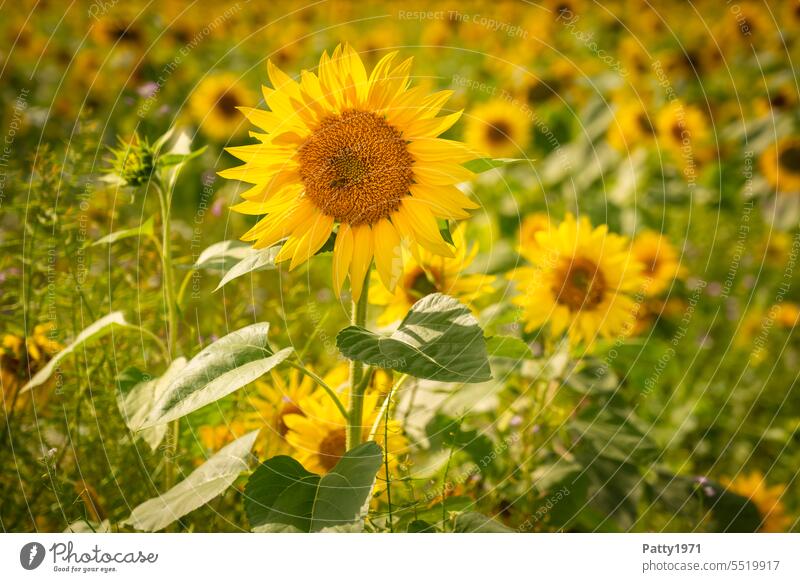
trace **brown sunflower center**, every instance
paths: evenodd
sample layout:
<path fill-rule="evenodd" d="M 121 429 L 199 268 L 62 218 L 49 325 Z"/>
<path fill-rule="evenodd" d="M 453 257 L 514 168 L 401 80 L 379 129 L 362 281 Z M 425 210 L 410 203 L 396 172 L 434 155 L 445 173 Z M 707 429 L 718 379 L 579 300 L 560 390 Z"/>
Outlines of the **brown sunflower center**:
<path fill-rule="evenodd" d="M 419 299 L 436 292 L 438 290 L 436 284 L 432 281 L 424 270 L 418 267 L 406 275 L 405 282 L 405 287 L 409 295 L 415 299 Z"/>
<path fill-rule="evenodd" d="M 299 172 L 308 197 L 321 211 L 339 221 L 353 225 L 372 224 L 396 211 L 413 181 L 413 159 L 400 132 L 386 122 L 384 118 L 371 112 L 350 110 L 324 119 L 299 150 Z"/>
<path fill-rule="evenodd" d="M 637 123 L 641 132 L 647 135 L 652 135 L 656 132 L 649 117 L 646 112 L 641 112 L 637 117 Z"/>
<path fill-rule="evenodd" d="M 237 116 L 237 108 L 240 104 L 234 95 L 230 91 L 226 91 L 219 96 L 216 108 L 227 118 L 233 118 Z"/>
<path fill-rule="evenodd" d="M 793 173 L 800 173 L 800 144 L 796 145 L 792 145 L 782 150 L 779 155 L 779 161 L 780 167 Z"/>
<path fill-rule="evenodd" d="M 331 470 L 345 453 L 346 441 L 346 433 L 344 428 L 329 431 L 320 443 L 319 448 L 319 462 L 327 471 Z"/>
<path fill-rule="evenodd" d="M 557 302 L 568 307 L 571 311 L 578 311 L 582 309 L 592 309 L 603 301 L 606 290 L 606 281 L 595 263 L 590 260 L 582 258 L 576 258 L 565 262 L 563 266 L 558 270 L 556 280 L 552 290 L 557 298 Z"/>
<path fill-rule="evenodd" d="M 287 415 L 294 414 L 305 416 L 302 410 L 293 402 L 289 401 L 284 403 L 279 412 L 277 422 L 277 428 L 280 435 L 285 436 L 289 429 L 285 422 L 285 418 Z"/>
<path fill-rule="evenodd" d="M 509 136 L 511 132 L 511 127 L 506 121 L 500 120 L 489 124 L 487 134 L 487 138 L 490 143 L 497 145 L 505 143 L 509 140 Z"/>

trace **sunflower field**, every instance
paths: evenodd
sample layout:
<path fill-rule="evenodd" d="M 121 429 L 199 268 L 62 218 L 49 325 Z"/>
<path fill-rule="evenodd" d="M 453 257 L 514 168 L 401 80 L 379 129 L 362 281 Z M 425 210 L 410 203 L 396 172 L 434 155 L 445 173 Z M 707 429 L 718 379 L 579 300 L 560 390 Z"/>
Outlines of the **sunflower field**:
<path fill-rule="evenodd" d="M 488 1 L 150 2 L 17 0 L 0 7 L 0 90 L 3 106 L 0 151 L 0 532 L 800 532 L 800 341 L 800 86 L 793 67 L 800 59 L 800 4 L 797 0 L 589 1 Z"/>

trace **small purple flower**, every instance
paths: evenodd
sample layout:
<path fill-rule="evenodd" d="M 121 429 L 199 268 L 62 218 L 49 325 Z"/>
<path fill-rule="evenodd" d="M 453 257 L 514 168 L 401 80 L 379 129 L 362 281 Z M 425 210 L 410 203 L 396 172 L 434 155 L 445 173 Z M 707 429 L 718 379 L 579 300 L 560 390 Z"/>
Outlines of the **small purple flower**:
<path fill-rule="evenodd" d="M 221 199 L 216 200 L 212 206 L 211 211 L 212 215 L 216 217 L 220 217 L 222 215 L 222 211 L 224 203 L 223 199 L 219 198 Z"/>
<path fill-rule="evenodd" d="M 519 415 L 514 415 L 511 419 L 509 424 L 513 427 L 517 427 L 521 425 L 523 421 L 523 418 Z"/>
<path fill-rule="evenodd" d="M 149 98 L 153 96 L 158 91 L 159 87 L 157 83 L 151 81 L 144 84 L 137 88 L 137 93 L 143 98 Z"/>

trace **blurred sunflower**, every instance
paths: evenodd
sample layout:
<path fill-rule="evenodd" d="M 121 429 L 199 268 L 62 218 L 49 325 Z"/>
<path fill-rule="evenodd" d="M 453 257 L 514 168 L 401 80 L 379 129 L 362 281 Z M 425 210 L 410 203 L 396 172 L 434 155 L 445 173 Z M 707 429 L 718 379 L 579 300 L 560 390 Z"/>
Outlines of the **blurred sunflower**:
<path fill-rule="evenodd" d="M 609 127 L 608 134 L 609 143 L 619 151 L 629 151 L 641 146 L 653 145 L 656 132 L 654 125 L 654 120 L 650 115 L 641 102 L 629 101 L 620 105 L 615 113 L 614 119 Z"/>
<path fill-rule="evenodd" d="M 461 111 L 437 118 L 451 92 L 443 91 L 426 96 L 417 88 L 409 88 L 411 59 L 395 64 L 396 51 L 382 58 L 369 76 L 356 52 L 348 45 L 337 47 L 331 56 L 323 52 L 317 75 L 304 70 L 298 83 L 269 62 L 268 71 L 274 88 L 263 88 L 270 111 L 246 108 L 242 110 L 251 122 L 266 132 L 252 134 L 262 143 L 227 149 L 246 164 L 220 172 L 221 176 L 255 184 L 233 210 L 246 214 L 265 215 L 241 240 L 254 241 L 254 248 L 266 248 L 286 239 L 276 261 L 291 259 L 291 270 L 314 255 L 329 238 L 335 224 L 340 223 L 333 252 L 333 286 L 338 293 L 349 271 L 352 297 L 359 298 L 365 277 L 374 257 L 381 280 L 393 290 L 402 271 L 401 241 L 413 248 L 420 246 L 440 256 L 453 256 L 453 251 L 441 236 L 436 218 L 459 219 L 469 216 L 465 209 L 478 208 L 455 185 L 474 176 L 461 164 L 475 157 L 462 143 L 437 138 L 459 119 Z"/>
<path fill-rule="evenodd" d="M 299 412 L 286 415 L 284 419 L 289 429 L 285 437 L 294 450 L 294 456 L 307 470 L 320 474 L 325 474 L 331 470 L 345 453 L 346 439 L 346 426 L 344 418 L 327 394 L 316 394 L 303 399 L 299 404 Z M 408 451 L 408 442 L 403 433 L 401 422 L 391 418 L 387 426 L 381 421 L 375 436 L 376 441 L 388 455 L 389 471 L 393 473 L 399 463 L 398 458 Z M 369 433 L 379 411 L 379 393 L 369 392 L 364 396 L 363 421 L 362 431 L 365 435 Z M 346 390 L 341 396 L 342 401 L 346 402 L 350 399 Z M 384 436 L 388 428 L 388 440 L 384 437 Z"/>
<path fill-rule="evenodd" d="M 769 184 L 779 192 L 800 192 L 800 138 L 791 137 L 779 140 L 773 146 L 766 149 L 762 154 L 759 161 L 761 170 Z"/>
<path fill-rule="evenodd" d="M 659 144 L 672 153 L 676 159 L 693 160 L 697 162 L 702 161 L 707 157 L 709 134 L 708 122 L 703 112 L 695 106 L 678 103 L 672 103 L 661 109 L 656 118 L 656 125 Z"/>
<path fill-rule="evenodd" d="M 529 144 L 531 120 L 517 107 L 507 100 L 503 99 L 495 99 L 475 107 L 466 123 L 464 136 L 467 143 L 472 149 L 495 158 L 510 157 L 521 157 Z"/>
<path fill-rule="evenodd" d="M 19 392 L 23 385 L 34 375 L 45 366 L 52 356 L 62 350 L 63 346 L 50 338 L 54 326 L 50 324 L 40 324 L 35 326 L 32 333 L 27 338 L 11 334 L 4 335 L 0 347 L 0 390 L 2 390 L 6 410 L 13 406 L 17 408 L 22 407 L 27 401 L 27 397 L 21 398 Z"/>
<path fill-rule="evenodd" d="M 774 318 L 777 324 L 784 328 L 791 329 L 795 327 L 800 319 L 800 307 L 795 303 L 786 301 L 779 304 L 773 305 L 769 312 Z"/>
<path fill-rule="evenodd" d="M 781 485 L 767 486 L 764 476 L 758 472 L 753 472 L 748 475 L 740 475 L 732 480 L 722 478 L 721 482 L 728 490 L 747 498 L 757 507 L 762 519 L 760 532 L 784 532 L 793 522 L 787 514 L 781 499 L 785 493 L 785 487 Z"/>
<path fill-rule="evenodd" d="M 287 382 L 280 373 L 273 370 L 270 374 L 270 382 L 260 380 L 255 383 L 257 394 L 249 399 L 254 411 L 248 418 L 248 424 L 254 428 L 267 426 L 267 430 L 262 430 L 257 448 L 264 455 L 284 454 L 287 449 L 284 439 L 288 430 L 285 419 L 288 414 L 303 414 L 299 403 L 316 392 L 317 386 L 312 379 L 298 370 L 292 369 L 289 373 Z M 325 376 L 324 381 L 333 388 L 341 386 L 347 379 L 347 367 L 337 367 L 334 371 Z"/>
<path fill-rule="evenodd" d="M 403 318 L 415 302 L 432 293 L 440 292 L 457 298 L 468 305 L 483 295 L 491 293 L 494 276 L 479 274 L 464 274 L 465 270 L 470 266 L 478 252 L 478 244 L 469 247 L 465 238 L 466 225 L 462 222 L 452 234 L 456 252 L 455 257 L 442 257 L 423 249 L 415 256 L 405 256 L 404 261 L 404 270 L 400 281 L 394 291 L 390 291 L 379 281 L 375 282 L 370 289 L 370 303 L 386 307 L 377 322 L 381 325 L 388 325 Z"/>
<path fill-rule="evenodd" d="M 628 239 L 608 232 L 606 224 L 594 229 L 586 217 L 578 221 L 570 213 L 557 228 L 537 233 L 536 238 L 540 248 L 533 256 L 533 266 L 519 268 L 510 277 L 516 282 L 521 293 L 512 301 L 522 308 L 526 331 L 530 332 L 548 324 L 551 337 L 557 337 L 566 331 L 572 345 L 582 342 L 590 344 L 599 336 L 608 337 L 630 333 L 634 323 L 635 304 L 631 295 L 642 286 L 641 265 L 630 256 Z"/>
<path fill-rule="evenodd" d="M 540 247 L 537 238 L 539 232 L 544 232 L 549 233 L 551 229 L 551 222 L 548 214 L 541 212 L 536 212 L 526 216 L 521 225 L 519 236 L 520 240 L 519 253 L 525 257 L 534 260 L 540 251 Z"/>
<path fill-rule="evenodd" d="M 231 73 L 222 73 L 204 77 L 190 97 L 189 104 L 189 112 L 206 135 L 215 140 L 226 141 L 231 134 L 239 134 L 244 132 L 246 126 L 240 122 L 239 108 L 253 102 L 255 98 L 254 94 L 243 85 L 238 75 Z"/>
<path fill-rule="evenodd" d="M 666 237 L 652 230 L 646 230 L 636 236 L 632 245 L 632 254 L 643 266 L 642 274 L 645 286 L 644 290 L 647 295 L 651 296 L 660 294 L 670 285 L 680 272 L 680 265 L 678 252 Z"/>

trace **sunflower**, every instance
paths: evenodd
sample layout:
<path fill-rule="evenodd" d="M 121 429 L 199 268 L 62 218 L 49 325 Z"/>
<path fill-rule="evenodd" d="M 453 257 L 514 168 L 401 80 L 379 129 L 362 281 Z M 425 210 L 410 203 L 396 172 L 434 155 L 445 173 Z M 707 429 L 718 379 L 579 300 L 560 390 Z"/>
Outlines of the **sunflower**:
<path fill-rule="evenodd" d="M 189 110 L 191 115 L 200 126 L 201 130 L 209 137 L 216 140 L 225 142 L 232 132 L 236 134 L 244 132 L 245 126 L 240 121 L 239 108 L 251 103 L 255 98 L 252 92 L 241 83 L 239 76 L 229 73 L 223 73 L 204 77 L 192 95 L 189 101 Z"/>
<path fill-rule="evenodd" d="M 539 232 L 549 232 L 551 228 L 551 222 L 548 214 L 541 212 L 535 212 L 525 217 L 520 227 L 519 237 L 520 241 L 519 252 L 522 256 L 534 259 L 540 250 L 539 244 L 537 238 Z"/>
<path fill-rule="evenodd" d="M 465 139 L 470 147 L 477 151 L 487 154 L 492 157 L 519 157 L 526 149 L 530 141 L 530 133 L 531 119 L 517 107 L 506 99 L 496 99 L 478 106 L 472 111 L 465 128 Z"/>
<path fill-rule="evenodd" d="M 288 428 L 285 439 L 294 449 L 294 456 L 307 470 L 320 474 L 325 474 L 331 470 L 345 453 L 347 427 L 343 417 L 328 395 L 320 393 L 305 398 L 299 404 L 299 413 L 285 415 L 284 420 Z M 398 420 L 390 419 L 387 426 L 382 420 L 375 435 L 376 442 L 387 452 L 390 472 L 394 473 L 398 466 L 400 457 L 408 451 L 408 442 L 403 433 L 401 424 Z M 380 395 L 374 391 L 369 391 L 364 398 L 362 433 L 368 434 L 379 412 L 379 403 Z M 346 389 L 341 395 L 341 400 L 346 402 L 350 399 Z"/>
<path fill-rule="evenodd" d="M 373 284 L 370 290 L 370 303 L 386 307 L 378 320 L 379 325 L 388 325 L 403 318 L 415 302 L 432 293 L 440 292 L 457 298 L 468 305 L 480 297 L 492 291 L 493 276 L 481 274 L 464 274 L 465 270 L 470 266 L 478 252 L 478 244 L 468 246 L 465 235 L 466 225 L 462 222 L 453 233 L 453 240 L 456 250 L 455 256 L 450 258 L 438 256 L 423 249 L 415 257 L 407 255 L 404 259 L 404 271 L 399 283 L 394 291 L 390 291 L 380 281 Z"/>
<path fill-rule="evenodd" d="M 644 290 L 647 295 L 652 296 L 660 294 L 669 286 L 681 271 L 678 252 L 666 237 L 654 231 L 646 230 L 635 236 L 632 247 L 632 254 L 643 266 L 643 275 L 645 282 Z"/>
<path fill-rule="evenodd" d="M 519 268 L 511 276 L 522 293 L 512 300 L 522 309 L 528 333 L 549 323 L 550 336 L 557 337 L 566 331 L 572 345 L 582 342 L 590 344 L 599 336 L 628 335 L 633 327 L 636 309 L 632 294 L 642 287 L 641 265 L 630 256 L 628 239 L 608 232 L 606 224 L 594 229 L 586 217 L 578 221 L 569 213 L 562 223 L 549 231 L 542 231 L 535 235 L 539 248 L 532 256 L 533 266 Z"/>
<path fill-rule="evenodd" d="M 284 438 L 288 429 L 284 420 L 288 414 L 301 414 L 299 402 L 314 393 L 316 386 L 315 382 L 309 377 L 296 369 L 292 369 L 288 376 L 288 381 L 279 373 L 273 370 L 270 374 L 270 383 L 262 379 L 255 383 L 256 395 L 248 399 L 254 410 L 248 417 L 248 425 L 255 427 L 262 427 L 266 426 L 267 430 L 262 430 L 259 437 L 259 441 L 256 446 L 259 454 L 263 456 L 269 456 L 282 453 L 286 447 Z"/>
<path fill-rule="evenodd" d="M 694 106 L 676 102 L 664 107 L 658 114 L 656 118 L 656 128 L 660 145 L 669 151 L 679 160 L 699 162 L 705 160 L 708 156 L 709 129 L 706 117 L 700 109 Z"/>
<path fill-rule="evenodd" d="M 621 105 L 615 113 L 615 117 L 609 128 L 608 135 L 609 143 L 619 151 L 628 151 L 640 146 L 648 146 L 653 144 L 656 133 L 654 125 L 655 121 L 641 102 L 630 101 Z"/>
<path fill-rule="evenodd" d="M 40 324 L 35 326 L 32 333 L 27 337 L 23 337 L 12 334 L 4 335 L 0 344 L 0 392 L 2 392 L 6 411 L 13 405 L 16 408 L 24 407 L 30 396 L 20 396 L 19 391 L 25 382 L 43 368 L 52 357 L 64 347 L 50 337 L 54 326 L 51 324 Z M 48 392 L 44 392 L 38 403 L 43 404 Z"/>
<path fill-rule="evenodd" d="M 418 88 L 409 89 L 411 58 L 396 64 L 396 51 L 383 57 L 368 76 L 362 61 L 352 48 L 346 45 L 322 56 L 317 74 L 303 70 L 298 83 L 269 62 L 268 71 L 273 88 L 263 88 L 269 111 L 243 108 L 244 115 L 266 133 L 253 133 L 260 143 L 227 149 L 246 164 L 219 173 L 224 177 L 255 184 L 234 209 L 244 214 L 267 215 L 241 238 L 259 248 L 266 248 L 286 239 L 276 261 L 291 260 L 291 270 L 314 255 L 329 238 L 335 224 L 339 225 L 333 252 L 333 284 L 338 293 L 348 271 L 353 299 L 360 297 L 365 276 L 374 258 L 380 278 L 392 290 L 399 279 L 402 243 L 413 249 L 421 247 L 442 256 L 453 256 L 453 252 L 440 233 L 436 218 L 459 219 L 469 216 L 465 209 L 478 208 L 455 185 L 474 176 L 461 164 L 475 157 L 461 143 L 437 137 L 457 122 L 462 112 L 436 117 L 451 94 L 450 90 L 423 96 Z"/>
<path fill-rule="evenodd" d="M 769 184 L 779 192 L 800 192 L 800 138 L 793 137 L 780 139 L 774 145 L 763 152 L 760 158 L 760 168 Z"/>
<path fill-rule="evenodd" d="M 758 472 L 753 472 L 748 475 L 741 475 L 732 480 L 724 478 L 721 482 L 728 490 L 747 498 L 756 506 L 762 519 L 759 531 L 764 532 L 784 532 L 792 523 L 791 518 L 787 515 L 781 499 L 785 493 L 785 487 L 781 485 L 767 486 L 764 476 Z"/>

